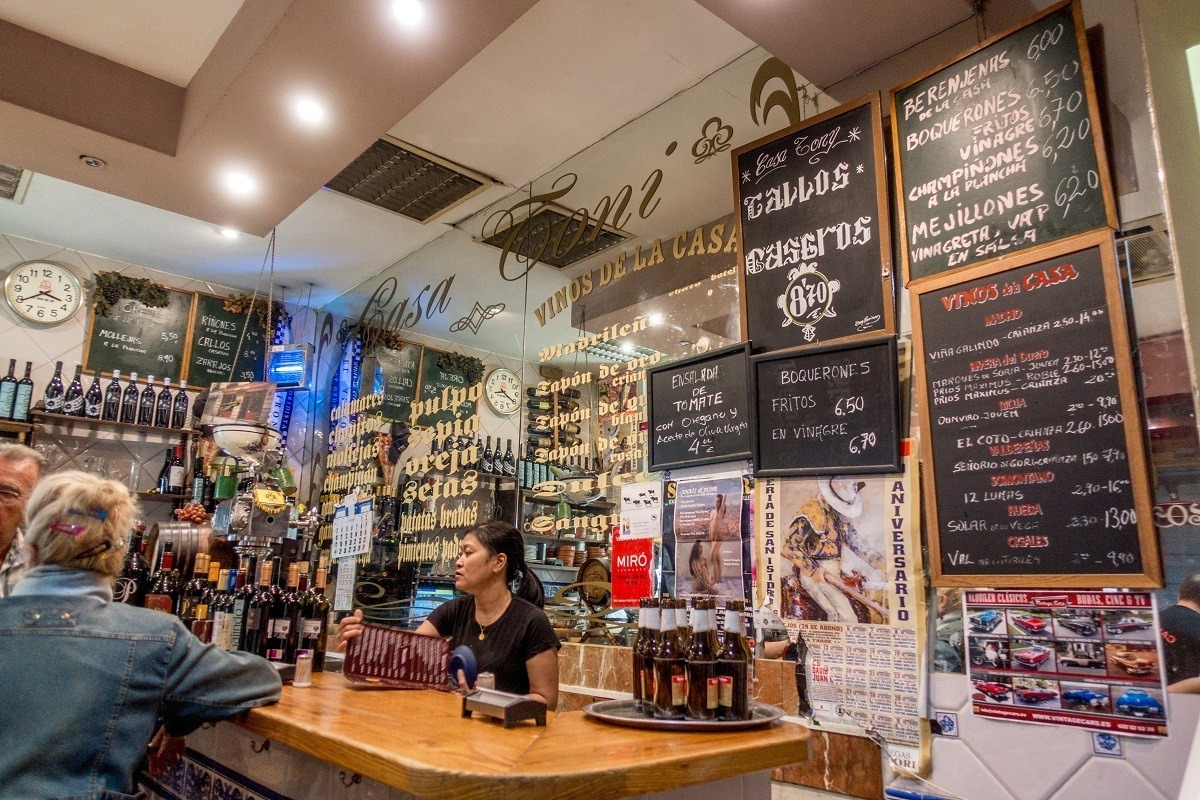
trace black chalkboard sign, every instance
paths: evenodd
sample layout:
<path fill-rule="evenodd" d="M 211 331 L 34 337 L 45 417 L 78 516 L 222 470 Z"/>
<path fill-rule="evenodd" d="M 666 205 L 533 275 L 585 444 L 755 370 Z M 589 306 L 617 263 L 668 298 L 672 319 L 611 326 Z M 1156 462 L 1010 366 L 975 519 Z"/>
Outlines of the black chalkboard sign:
<path fill-rule="evenodd" d="M 261 381 L 263 372 L 263 355 L 267 347 L 267 331 L 258 320 L 258 314 L 250 314 L 248 323 L 245 311 L 225 311 L 225 298 L 197 292 L 195 321 L 192 325 L 191 350 L 188 360 L 188 383 L 203 390 L 215 383 L 224 383 L 228 381 Z M 232 370 L 234 354 L 238 352 L 238 340 L 242 340 L 242 349 L 237 361 L 237 369 Z M 242 337 L 243 328 L 247 334 Z"/>
<path fill-rule="evenodd" d="M 973 272 L 969 281 L 954 283 L 951 278 L 920 289 L 912 310 L 919 361 L 926 496 L 934 580 L 941 585 L 1119 587 L 1159 585 L 1160 576 L 1138 400 L 1111 233 L 1080 236 Z"/>
<path fill-rule="evenodd" d="M 900 471 L 901 465 L 896 336 L 885 336 L 846 344 L 797 349 L 752 358 L 756 475 L 769 477 L 817 474 L 858 474 Z"/>
<path fill-rule="evenodd" d="M 748 342 L 677 361 L 649 370 L 648 377 L 649 437 L 648 441 L 650 470 L 655 471 L 751 458 L 753 454 L 751 444 L 752 415 L 749 401 Z"/>
<path fill-rule="evenodd" d="M 183 377 L 188 343 L 187 335 L 193 302 L 193 293 L 167 289 L 168 305 L 161 308 L 151 308 L 135 300 L 123 298 L 113 306 L 109 317 L 92 316 L 83 359 L 84 369 L 89 372 L 110 374 L 116 369 L 126 376 L 135 371 L 143 378 L 153 374 L 156 379 L 169 378 L 176 383 Z"/>
<path fill-rule="evenodd" d="M 373 391 L 384 395 L 379 411 L 384 418 L 409 423 L 412 405 L 417 393 L 423 350 L 422 345 L 406 343 L 399 348 L 376 347 L 371 357 L 365 360 L 364 369 L 371 368 L 373 376 Z"/>
<path fill-rule="evenodd" d="M 1095 229 L 1117 225 L 1090 62 L 1078 3 L 1061 3 L 1014 30 L 994 38 L 938 70 L 893 90 L 891 100 L 907 281 L 913 281 Z"/>
<path fill-rule="evenodd" d="M 880 99 L 878 92 L 735 150 L 733 162 L 740 260 L 739 272 L 742 332 L 756 352 L 827 343 L 836 340 L 893 330 L 893 286 Z"/>
<path fill-rule="evenodd" d="M 421 359 L 420 385 L 417 397 L 421 401 L 440 399 L 447 388 L 466 390 L 471 386 L 467 376 L 460 371 L 444 369 L 437 364 L 443 352 L 425 346 Z M 452 404 L 435 413 L 421 415 L 416 421 L 417 426 L 434 426 L 440 422 L 451 422 L 456 419 L 466 419 L 476 413 L 476 404 L 470 400 L 456 405 Z"/>

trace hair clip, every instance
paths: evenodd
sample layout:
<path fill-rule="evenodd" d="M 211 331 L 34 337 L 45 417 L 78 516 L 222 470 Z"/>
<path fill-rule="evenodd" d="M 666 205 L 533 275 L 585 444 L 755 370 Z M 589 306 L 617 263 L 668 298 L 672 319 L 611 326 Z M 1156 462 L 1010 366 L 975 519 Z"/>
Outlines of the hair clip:
<path fill-rule="evenodd" d="M 77 525 L 59 522 L 49 524 L 50 530 L 68 535 L 74 537 L 80 535 L 86 530 L 86 526 L 81 525 Z"/>
<path fill-rule="evenodd" d="M 113 544 L 108 541 L 104 541 L 74 556 L 73 560 L 78 561 L 100 555 L 113 548 Z"/>
<path fill-rule="evenodd" d="M 83 511 L 76 509 L 71 509 L 67 512 L 73 515 L 89 517 L 102 521 L 106 521 L 108 514 L 106 510 L 102 509 L 91 511 Z"/>

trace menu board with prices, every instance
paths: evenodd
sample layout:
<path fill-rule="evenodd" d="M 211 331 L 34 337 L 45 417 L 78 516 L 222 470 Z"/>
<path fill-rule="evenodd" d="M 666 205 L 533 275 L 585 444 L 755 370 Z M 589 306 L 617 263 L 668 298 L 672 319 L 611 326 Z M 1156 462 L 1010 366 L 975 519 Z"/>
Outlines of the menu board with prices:
<path fill-rule="evenodd" d="M 262 380 L 265 353 L 267 346 L 267 333 L 257 313 L 234 312 L 224 309 L 225 298 L 197 292 L 196 308 L 191 335 L 188 376 L 189 383 L 198 388 L 206 388 L 215 383 L 257 381 Z"/>
<path fill-rule="evenodd" d="M 1148 587 L 1161 585 L 1161 566 L 1154 529 L 1142 426 L 1112 237 L 1104 233 L 1086 235 L 974 271 L 971 279 L 957 284 L 945 279 L 921 286 L 913 302 L 914 333 L 921 371 L 917 384 L 928 456 L 924 463 L 929 510 L 932 575 L 936 585 Z"/>
<path fill-rule="evenodd" d="M 946 66 L 893 90 L 891 100 L 906 278 L 910 282 L 1095 229 L 1117 226 L 1092 72 L 1078 1 L 1058 4 L 1017 29 L 989 40 Z"/>
<path fill-rule="evenodd" d="M 177 383 L 182 377 L 188 350 L 188 333 L 193 301 L 193 293 L 167 289 L 168 304 L 161 308 L 153 308 L 127 297 L 114 304 L 107 317 L 92 315 L 83 361 L 84 369 L 89 372 L 109 374 L 118 369 L 124 376 L 137 371 L 141 376 L 154 375 L 157 379 L 168 378 Z"/>
<path fill-rule="evenodd" d="M 382 402 L 379 408 L 380 414 L 387 419 L 409 423 L 412 404 L 417 394 L 423 349 L 421 345 L 406 342 L 402 347 L 394 348 L 377 347 L 369 358 L 364 359 L 364 369 L 373 369 L 373 391 L 382 395 Z"/>
<path fill-rule="evenodd" d="M 421 367 L 417 400 L 422 402 L 442 398 L 446 389 L 456 389 L 464 392 L 470 388 L 470 382 L 465 374 L 457 370 L 444 369 L 438 364 L 442 351 L 425 347 L 421 357 Z M 456 405 L 452 403 L 438 412 L 421 415 L 416 421 L 417 426 L 434 426 L 440 422 L 451 422 L 456 419 L 466 419 L 476 413 L 476 403 L 468 400 Z"/>
<path fill-rule="evenodd" d="M 742 331 L 757 353 L 893 330 L 893 285 L 880 96 L 876 93 L 822 114 L 736 150 L 732 159 L 741 260 L 739 272 Z"/>
<path fill-rule="evenodd" d="M 648 372 L 649 446 L 650 471 L 655 471 L 751 458 L 750 436 L 751 418 L 748 388 L 748 344 L 742 344 L 654 368 Z"/>
<path fill-rule="evenodd" d="M 896 337 L 886 336 L 844 344 L 775 353 L 753 357 L 751 370 L 753 382 L 755 475 L 776 476 L 816 474 L 854 474 L 897 471 L 900 464 L 900 432 Z"/>

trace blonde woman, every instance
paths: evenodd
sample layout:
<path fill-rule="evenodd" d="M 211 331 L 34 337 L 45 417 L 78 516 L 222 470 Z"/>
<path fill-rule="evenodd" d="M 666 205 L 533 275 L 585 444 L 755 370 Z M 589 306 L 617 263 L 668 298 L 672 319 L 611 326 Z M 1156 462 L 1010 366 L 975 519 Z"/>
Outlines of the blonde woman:
<path fill-rule="evenodd" d="M 278 701 L 281 681 L 272 665 L 255 655 L 228 652 L 199 641 L 172 615 L 113 602 L 113 579 L 121 573 L 130 531 L 138 514 L 137 504 L 123 485 L 81 472 L 63 472 L 44 478 L 34 490 L 27 505 L 24 541 L 29 569 L 9 597 L 0 600 L 0 674 L 5 686 L 0 711 L 0 795 L 15 797 L 123 797 L 134 792 L 134 771 L 161 723 L 167 734 L 181 737 L 205 722 L 229 718 L 246 709 Z"/>

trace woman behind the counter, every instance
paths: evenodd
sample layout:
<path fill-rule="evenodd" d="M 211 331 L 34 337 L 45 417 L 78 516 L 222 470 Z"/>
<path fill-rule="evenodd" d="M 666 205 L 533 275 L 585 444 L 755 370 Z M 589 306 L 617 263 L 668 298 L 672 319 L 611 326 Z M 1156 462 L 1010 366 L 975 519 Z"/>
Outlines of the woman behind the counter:
<path fill-rule="evenodd" d="M 467 645 L 475 654 L 479 672 L 493 672 L 497 689 L 543 700 L 551 710 L 556 709 L 558 693 L 558 639 L 542 607 L 544 602 L 542 584 L 524 562 L 524 540 L 514 525 L 494 519 L 470 530 L 463 536 L 455 573 L 455 588 L 467 594 L 442 605 L 433 611 L 415 632 L 424 635 L 450 637 L 452 647 Z M 362 632 L 362 611 L 357 610 L 339 623 L 339 649 Z M 518 584 L 515 594 L 509 587 Z"/>

